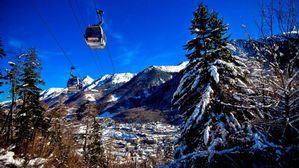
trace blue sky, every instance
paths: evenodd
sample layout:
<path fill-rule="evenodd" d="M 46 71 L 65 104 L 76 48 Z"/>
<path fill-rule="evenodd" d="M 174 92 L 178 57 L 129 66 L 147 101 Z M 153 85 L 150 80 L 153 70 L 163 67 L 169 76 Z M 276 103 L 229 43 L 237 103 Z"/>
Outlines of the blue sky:
<path fill-rule="evenodd" d="M 90 51 L 84 42 L 82 30 L 89 24 L 97 23 L 97 19 L 92 0 L 1 0 L 0 11 L 0 36 L 8 53 L 7 59 L 1 61 L 1 67 L 6 66 L 8 59 L 13 57 L 13 52 L 17 52 L 21 49 L 32 48 L 36 48 L 43 65 L 42 76 L 46 83 L 44 89 L 51 87 L 64 87 L 69 76 L 69 69 L 70 65 L 51 36 L 50 36 L 33 7 L 35 5 L 49 26 L 51 30 L 74 64 L 77 68 L 77 72 L 81 77 L 88 75 L 94 78 L 98 78 L 104 74 L 118 72 L 138 72 L 151 65 L 170 65 L 177 64 L 185 60 L 185 52 L 182 47 L 191 37 L 188 30 L 192 17 L 192 13 L 201 1 L 195 0 L 95 0 L 97 7 L 105 11 L 104 17 L 105 21 L 104 26 L 113 63 L 115 67 L 114 72 L 109 59 L 107 50 Z M 233 39 L 238 38 L 246 38 L 241 27 L 242 24 L 246 24 L 252 34 L 257 35 L 255 22 L 258 20 L 259 6 L 259 0 L 246 1 L 234 0 L 207 0 L 203 2 L 217 12 L 230 27 L 229 33 Z M 72 13 L 69 3 L 70 1 L 80 22 L 80 28 L 78 25 Z M 101 68 L 97 68 L 96 63 Z"/>

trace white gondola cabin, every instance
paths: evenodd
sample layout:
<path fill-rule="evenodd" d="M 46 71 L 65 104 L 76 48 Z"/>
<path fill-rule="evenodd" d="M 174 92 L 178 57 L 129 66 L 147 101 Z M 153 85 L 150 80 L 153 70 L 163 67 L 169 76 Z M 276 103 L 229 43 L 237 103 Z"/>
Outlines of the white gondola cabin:
<path fill-rule="evenodd" d="M 67 82 L 67 84 L 68 92 L 73 93 L 75 93 L 81 90 L 82 88 L 82 84 L 79 78 L 74 76 L 70 78 Z"/>
<path fill-rule="evenodd" d="M 68 92 L 71 93 L 75 93 L 81 90 L 82 88 L 82 83 L 79 77 L 78 77 L 74 75 L 73 74 L 74 69 L 75 71 L 75 67 L 73 66 L 71 67 L 70 76 L 72 76 L 68 79 L 67 84 Z"/>
<path fill-rule="evenodd" d="M 106 46 L 106 37 L 104 31 L 102 27 L 103 21 L 103 11 L 101 10 L 97 10 L 97 14 L 99 15 L 100 20 L 98 24 L 92 25 L 87 27 L 85 31 L 84 37 L 87 44 L 90 48 L 95 49 L 104 49 Z"/>
<path fill-rule="evenodd" d="M 103 30 L 101 26 L 99 25 L 93 25 L 88 27 L 87 26 L 84 37 L 86 42 L 89 47 L 95 49 L 95 48 L 104 49 L 106 46 L 106 38 Z"/>

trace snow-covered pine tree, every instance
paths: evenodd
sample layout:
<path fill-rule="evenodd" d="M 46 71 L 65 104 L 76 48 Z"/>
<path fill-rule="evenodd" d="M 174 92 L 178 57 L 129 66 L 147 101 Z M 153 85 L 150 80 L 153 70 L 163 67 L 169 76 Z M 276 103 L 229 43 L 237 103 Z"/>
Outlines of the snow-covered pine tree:
<path fill-rule="evenodd" d="M 206 165 L 217 162 L 213 159 L 215 155 L 220 155 L 236 151 L 246 144 L 246 138 L 247 134 L 252 135 L 250 127 L 249 120 L 256 117 L 253 110 L 251 110 L 250 105 L 246 103 L 247 96 L 253 92 L 246 86 L 250 83 L 246 80 L 247 70 L 246 65 L 236 57 L 232 56 L 231 52 L 228 45 L 228 38 L 226 35 L 227 27 L 215 12 L 209 12 L 206 6 L 200 4 L 198 8 L 194 13 L 194 18 L 191 23 L 190 31 L 195 37 L 186 44 L 187 56 L 189 63 L 184 71 L 184 75 L 177 90 L 174 95 L 172 100 L 174 108 L 178 108 L 184 119 L 181 129 L 181 135 L 177 142 L 178 146 L 176 149 L 174 166 L 183 167 L 198 166 L 199 164 Z"/>
<path fill-rule="evenodd" d="M 41 65 L 37 57 L 35 49 L 31 49 L 28 54 L 24 54 L 23 67 L 20 78 L 21 84 L 19 91 L 19 95 L 22 103 L 18 112 L 16 116 L 16 137 L 18 144 L 22 147 L 18 149 L 25 149 L 30 141 L 34 138 L 36 131 L 46 132 L 49 126 L 47 119 L 43 115 L 44 110 L 39 100 L 41 89 L 37 86 L 44 83 L 40 77 L 40 73 Z"/>

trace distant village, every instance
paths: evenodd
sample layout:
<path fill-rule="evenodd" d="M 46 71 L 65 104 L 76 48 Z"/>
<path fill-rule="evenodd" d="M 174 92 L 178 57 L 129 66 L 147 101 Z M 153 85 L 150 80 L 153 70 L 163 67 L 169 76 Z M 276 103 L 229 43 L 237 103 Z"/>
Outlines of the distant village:
<path fill-rule="evenodd" d="M 168 124 L 159 122 L 143 123 L 120 123 L 116 121 L 109 118 L 100 119 L 101 127 L 102 142 L 105 150 L 105 154 L 110 157 L 110 160 L 112 160 L 119 164 L 122 164 L 130 162 L 135 163 L 142 163 L 146 162 L 151 163 L 148 159 L 152 159 L 154 163 L 158 162 L 167 162 L 172 159 L 174 147 L 173 143 L 178 134 L 179 129 L 178 126 Z M 77 127 L 77 135 L 82 138 L 86 133 L 91 131 L 86 131 L 86 126 L 81 123 Z M 78 153 L 83 152 L 83 150 L 79 148 Z"/>

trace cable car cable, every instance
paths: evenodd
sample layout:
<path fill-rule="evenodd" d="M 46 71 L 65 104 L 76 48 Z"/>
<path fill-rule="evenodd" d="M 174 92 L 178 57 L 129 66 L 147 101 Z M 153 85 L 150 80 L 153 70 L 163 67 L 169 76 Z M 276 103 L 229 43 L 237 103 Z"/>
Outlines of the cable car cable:
<path fill-rule="evenodd" d="M 81 32 L 80 33 L 82 32 L 83 34 L 83 28 L 81 24 L 81 21 L 80 21 L 78 16 L 77 16 L 74 8 L 72 4 L 71 0 L 66 0 L 68 1 L 68 5 L 70 6 L 72 14 L 75 19 L 79 29 L 80 29 Z M 99 72 L 100 73 L 101 73 L 101 69 L 99 64 L 97 63 L 99 62 L 96 57 L 91 51 L 90 47 L 88 50 L 89 50 L 90 55 L 94 58 L 95 64 Z"/>
<path fill-rule="evenodd" d="M 106 48 L 108 55 L 110 61 L 112 66 L 113 72 L 114 74 L 116 72 L 114 64 L 112 59 L 112 55 L 109 48 L 108 43 L 106 44 Z M 95 0 L 92 0 L 95 11 L 97 11 L 97 7 L 96 2 Z M 102 21 L 103 23 L 103 20 Z"/>
<path fill-rule="evenodd" d="M 33 0 L 31 4 L 33 8 L 39 17 L 44 26 L 48 32 L 54 40 L 58 47 L 61 51 L 67 60 L 70 64 L 72 67 L 73 65 L 73 64 L 71 60 L 67 55 L 64 49 L 61 44 L 60 44 L 58 40 L 55 36 L 55 35 L 51 30 L 45 19 L 43 18 L 41 14 L 38 10 L 34 3 L 33 4 Z"/>
<path fill-rule="evenodd" d="M 35 12 L 39 17 L 40 19 L 47 31 L 51 36 L 54 40 L 56 44 L 63 54 L 71 66 L 71 67 L 75 67 L 71 60 L 67 55 L 64 49 L 60 43 L 59 42 L 55 35 L 51 30 L 49 24 L 48 26 L 47 22 L 42 16 L 37 7 L 34 3 L 34 2 L 33 0 L 31 4 Z M 78 71 L 77 70 L 77 75 L 80 79 L 81 77 Z"/>
<path fill-rule="evenodd" d="M 111 53 L 107 42 L 106 48 L 108 55 L 110 61 L 112 66 L 113 72 L 114 74 L 116 71 L 112 58 Z"/>
<path fill-rule="evenodd" d="M 92 0 L 95 12 L 96 11 L 97 11 L 96 3 L 95 0 Z"/>

